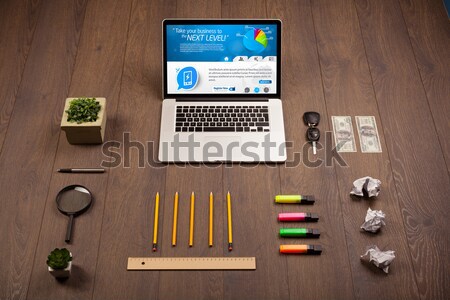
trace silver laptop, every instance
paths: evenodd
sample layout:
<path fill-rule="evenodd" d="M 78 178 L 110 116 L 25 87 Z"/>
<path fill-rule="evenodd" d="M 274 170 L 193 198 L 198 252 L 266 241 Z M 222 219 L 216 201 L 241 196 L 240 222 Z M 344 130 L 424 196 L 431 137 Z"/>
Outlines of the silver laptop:
<path fill-rule="evenodd" d="M 281 162 L 286 160 L 285 134 L 281 98 L 281 20 L 194 20 L 168 19 L 163 21 L 163 99 L 158 159 L 162 162 Z"/>

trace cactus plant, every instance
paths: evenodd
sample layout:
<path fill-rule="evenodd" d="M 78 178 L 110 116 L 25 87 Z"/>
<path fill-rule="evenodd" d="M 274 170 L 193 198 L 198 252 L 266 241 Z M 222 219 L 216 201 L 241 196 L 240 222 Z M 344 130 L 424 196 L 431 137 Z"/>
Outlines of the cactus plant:
<path fill-rule="evenodd" d="M 57 270 L 60 269 L 64 269 L 68 267 L 70 261 L 72 261 L 72 257 L 69 251 L 65 248 L 59 249 L 60 248 L 56 248 L 48 255 L 47 264 L 50 268 Z"/>

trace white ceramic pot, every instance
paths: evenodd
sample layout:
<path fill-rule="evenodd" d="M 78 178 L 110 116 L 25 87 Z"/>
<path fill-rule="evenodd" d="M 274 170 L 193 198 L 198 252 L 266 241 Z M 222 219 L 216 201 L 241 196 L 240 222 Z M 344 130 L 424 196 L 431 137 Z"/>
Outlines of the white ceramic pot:
<path fill-rule="evenodd" d="M 68 265 L 65 269 L 54 269 L 48 266 L 48 270 L 51 275 L 52 275 L 56 278 L 67 278 L 70 276 L 71 272 L 72 265 L 72 261 L 70 261 Z M 72 257 L 72 255 L 70 252 L 70 256 Z"/>

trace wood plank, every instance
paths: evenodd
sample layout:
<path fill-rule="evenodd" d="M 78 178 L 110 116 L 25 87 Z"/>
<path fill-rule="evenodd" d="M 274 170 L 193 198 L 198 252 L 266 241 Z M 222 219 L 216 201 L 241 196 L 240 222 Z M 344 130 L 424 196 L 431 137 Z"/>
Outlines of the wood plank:
<path fill-rule="evenodd" d="M 301 206 L 283 205 L 283 212 L 297 212 L 301 211 L 318 213 L 320 217 L 319 223 L 301 224 L 293 224 L 279 223 L 279 227 L 298 227 L 302 225 L 319 229 L 321 233 L 320 239 L 307 242 L 323 245 L 324 251 L 320 257 L 312 256 L 288 256 L 287 262 L 289 281 L 289 294 L 291 299 L 354 299 L 351 271 L 347 249 L 345 230 L 339 192 L 336 180 L 336 172 L 332 166 L 326 166 L 326 157 L 331 154 L 325 149 L 319 150 L 317 156 L 312 155 L 311 145 L 306 143 L 305 136 L 306 128 L 301 117 L 305 111 L 318 111 L 321 115 L 320 129 L 322 134 L 321 145 L 325 148 L 326 132 L 330 130 L 324 98 L 310 1 L 267 1 L 269 17 L 283 20 L 283 48 L 282 59 L 283 87 L 282 94 L 287 141 L 292 142 L 294 147 L 289 150 L 289 161 L 280 169 L 281 177 L 281 194 L 313 194 L 318 199 L 314 206 Z M 280 238 L 278 243 L 294 243 Z M 316 166 L 312 166 L 316 160 L 323 161 Z M 353 265 L 360 263 L 353 259 Z M 343 198 L 347 200 L 347 192 Z M 304 154 L 309 152 L 309 158 Z M 325 277 L 327 282 L 323 282 Z"/>
<path fill-rule="evenodd" d="M 417 299 L 417 290 L 400 210 L 397 203 L 396 188 L 392 179 L 389 155 L 382 132 L 387 130 L 385 124 L 381 122 L 375 97 L 356 12 L 353 1 L 314 1 L 312 7 L 324 92 L 329 120 L 332 115 L 372 115 L 376 118 L 381 135 L 381 144 L 384 152 L 379 154 L 362 154 L 359 148 L 357 153 L 341 153 L 349 167 L 335 166 L 347 240 L 348 256 L 350 260 L 355 296 L 359 299 Z M 390 271 L 389 280 L 380 280 L 380 276 L 384 276 L 381 270 L 360 264 L 359 256 L 365 252 L 365 247 L 375 244 L 382 250 L 396 250 L 396 259 Z M 351 198 L 349 194 L 354 180 L 367 175 L 380 179 L 382 183 L 382 191 L 376 200 L 368 201 Z M 368 207 L 381 210 L 387 214 L 387 226 L 376 235 L 361 232 L 360 227 L 364 220 Z"/>
<path fill-rule="evenodd" d="M 52 177 L 42 224 L 28 296 L 32 299 L 42 298 L 63 299 L 86 299 L 91 298 L 93 291 L 104 208 L 105 207 L 108 172 L 103 174 L 65 174 L 55 173 Z M 105 138 L 107 140 L 111 138 L 117 108 L 131 6 L 131 1 L 120 1 L 103 0 L 89 2 L 86 9 L 85 17 L 73 75 L 69 91 L 69 96 L 101 96 L 107 98 L 107 126 Z M 67 219 L 57 211 L 55 203 L 55 196 L 61 188 L 74 183 L 83 184 L 94 194 L 94 202 L 89 211 L 76 219 L 71 245 L 64 244 L 64 237 Z M 61 131 L 54 169 L 72 167 L 100 167 L 101 161 L 106 158 L 102 155 L 102 145 L 95 146 L 71 145 L 67 142 L 65 133 Z M 63 284 L 55 284 L 53 277 L 49 276 L 43 264 L 49 252 L 56 247 L 66 247 L 73 253 L 73 272 L 71 278 Z M 59 99 L 62 103 L 65 99 Z M 62 114 L 61 110 L 58 116 Z"/>
<path fill-rule="evenodd" d="M 415 58 L 418 66 L 421 79 L 427 98 L 433 118 L 439 140 L 434 143 L 439 142 L 446 162 L 448 172 L 450 173 L 450 123 L 448 119 L 450 112 L 450 103 L 449 99 L 450 91 L 450 72 L 449 68 L 450 56 L 450 28 L 446 11 L 443 1 L 401 0 L 400 3 L 412 45 Z"/>
<path fill-rule="evenodd" d="M 450 206 L 445 196 L 450 193 L 450 181 L 441 147 L 437 146 L 438 137 L 432 122 L 432 117 L 409 38 L 400 7 L 399 2 L 383 1 L 356 1 L 357 8 L 375 92 L 393 171 L 396 188 L 405 226 L 420 297 L 424 299 L 443 299 L 449 294 L 448 277 L 449 272 L 448 243 L 449 230 L 447 216 Z"/>
<path fill-rule="evenodd" d="M 288 275 L 286 271 L 287 265 L 286 258 L 279 255 L 278 225 L 276 221 L 277 213 L 281 211 L 280 207 L 274 205 L 273 197 L 280 192 L 279 165 L 236 165 L 224 167 L 224 195 L 229 189 L 233 200 L 233 252 L 224 255 L 235 256 L 255 256 L 257 267 L 256 272 L 224 272 L 224 299 L 289 299 Z M 254 18 L 258 19 L 267 17 L 267 2 L 262 0 L 248 2 L 233 0 L 223 0 L 222 5 L 222 18 Z M 226 218 L 223 225 L 226 226 Z"/>
<path fill-rule="evenodd" d="M 0 255 L 3 266 L 0 278 L 0 298 L 11 299 L 22 299 L 26 296 L 48 190 L 59 134 L 59 119 L 63 106 L 62 101 L 67 95 L 75 58 L 80 32 L 78 25 L 84 19 L 85 1 L 74 3 L 55 1 L 46 1 L 42 7 L 34 35 L 34 39 L 28 54 L 28 62 L 25 67 L 22 82 L 17 93 L 14 112 L 11 117 L 8 131 L 0 158 L 0 168 L 5 176 L 0 177 L 0 186 L 3 206 L 0 215 L 0 237 L 2 241 Z"/>
<path fill-rule="evenodd" d="M 149 299 L 158 298 L 159 272 L 127 272 L 126 267 L 128 258 L 133 256 L 144 257 L 152 255 L 152 226 L 155 194 L 159 191 L 161 197 L 160 216 L 165 214 L 165 202 L 166 196 L 164 190 L 166 171 L 165 166 L 152 162 L 156 157 L 158 146 L 161 100 L 161 22 L 164 17 L 175 17 L 175 1 L 133 1 L 128 35 L 123 76 L 115 125 L 112 131 L 112 140 L 122 141 L 118 150 L 121 154 L 122 160 L 119 166 L 111 169 L 108 180 L 104 214 L 93 298 L 98 299 L 131 299 L 144 298 Z M 164 234 L 161 227 L 160 236 Z M 149 159 L 149 165 L 144 161 Z"/>
<path fill-rule="evenodd" d="M 226 214 L 222 182 L 222 165 L 192 165 L 169 165 L 167 169 L 166 184 L 165 212 L 163 220 L 163 243 L 160 256 L 166 257 L 177 256 L 195 257 L 199 256 L 214 257 L 224 256 L 225 238 L 226 230 L 223 226 L 224 214 Z M 168 271 L 160 273 L 158 299 L 223 299 L 223 272 L 219 271 Z M 176 18 L 220 18 L 221 8 L 219 0 L 209 1 L 204 0 L 200 1 L 176 1 Z M 173 198 L 176 191 L 180 192 L 178 224 L 178 242 L 176 247 L 171 246 L 173 211 Z M 214 247 L 208 247 L 209 197 L 210 192 L 214 193 L 215 209 L 214 218 L 215 230 L 214 234 L 215 240 Z M 195 194 L 194 247 L 188 247 L 189 227 L 190 195 L 193 190 Z"/>
<path fill-rule="evenodd" d="M 0 154 L 2 149 L 7 130 L 15 102 L 18 89 L 22 78 L 23 72 L 28 55 L 36 25 L 41 5 L 41 1 L 22 0 L 24 1 L 0 1 L 0 54 L 0 67 L 0 93 L 2 96 L 0 99 Z"/>

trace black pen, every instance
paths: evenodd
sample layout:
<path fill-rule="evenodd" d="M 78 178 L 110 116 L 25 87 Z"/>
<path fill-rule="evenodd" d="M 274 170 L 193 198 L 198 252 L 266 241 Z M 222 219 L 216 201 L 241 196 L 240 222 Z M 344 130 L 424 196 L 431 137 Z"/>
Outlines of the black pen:
<path fill-rule="evenodd" d="M 105 171 L 105 169 L 101 168 L 65 168 L 61 169 L 58 169 L 57 172 L 64 173 L 104 173 Z"/>

